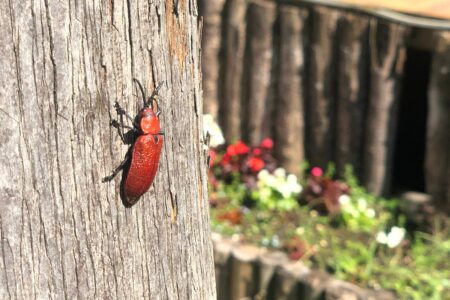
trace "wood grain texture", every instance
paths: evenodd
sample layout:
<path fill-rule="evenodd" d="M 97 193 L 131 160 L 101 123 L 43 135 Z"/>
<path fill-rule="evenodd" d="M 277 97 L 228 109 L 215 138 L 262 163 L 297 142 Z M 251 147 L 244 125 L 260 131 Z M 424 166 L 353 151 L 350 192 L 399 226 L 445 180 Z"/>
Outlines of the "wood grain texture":
<path fill-rule="evenodd" d="M 225 5 L 224 21 L 223 56 L 223 61 L 222 70 L 223 74 L 222 95 L 220 102 L 221 110 L 219 117 L 220 124 L 223 130 L 225 138 L 228 143 L 232 143 L 242 137 L 241 129 L 242 125 L 241 121 L 242 113 L 242 91 L 244 55 L 245 49 L 246 27 L 246 16 L 248 4 L 246 0 L 228 0 Z"/>
<path fill-rule="evenodd" d="M 369 65 L 368 52 L 368 26 L 369 22 L 366 17 L 354 14 L 348 13 L 342 16 L 338 28 L 337 79 L 337 99 L 336 136 L 336 154 L 335 152 L 336 165 L 338 174 L 343 175 L 346 164 L 353 166 L 354 173 L 359 177 L 361 172 L 364 132 L 365 110 L 367 105 L 368 91 L 368 69 Z"/>
<path fill-rule="evenodd" d="M 202 149 L 202 109 L 199 32 L 196 1 L 180 0 L 177 7 L 170 1 L 62 1 L 37 0 L 33 1 L 0 1 L 0 27 L 2 31 L 0 46 L 0 122 L 0 149 L 0 299 L 50 299 L 75 298 L 98 299 L 215 299 L 213 255 L 209 226 L 205 158 Z M 140 201 L 130 209 L 123 207 L 119 195 L 119 178 L 108 184 L 101 184 L 101 178 L 109 173 L 123 158 L 127 150 L 109 123 L 115 115 L 113 104 L 116 99 L 133 115 L 142 104 L 132 78 L 138 78 L 150 92 L 157 82 L 164 81 L 161 91 L 161 123 L 166 135 L 158 172 L 153 185 Z"/>
<path fill-rule="evenodd" d="M 306 9 L 284 6 L 279 9 L 279 26 L 278 59 L 276 79 L 277 87 L 274 108 L 276 117 L 275 136 L 275 153 L 280 163 L 288 172 L 300 175 L 301 171 L 301 163 L 305 160 L 304 151 L 304 88 L 305 75 L 304 71 L 305 59 L 305 47 L 304 43 L 305 31 L 305 24 L 307 21 L 308 12 Z"/>
<path fill-rule="evenodd" d="M 337 23 L 339 18 L 339 11 L 330 9 L 325 7 L 313 7 L 310 16 L 311 20 L 309 40 L 309 50 L 307 71 L 308 81 L 306 109 L 306 142 L 307 160 L 314 166 L 326 167 L 327 163 L 333 160 L 333 153 L 335 114 L 336 68 L 336 63 L 335 56 Z"/>
<path fill-rule="evenodd" d="M 385 195 L 389 193 L 392 174 L 395 134 L 396 136 L 397 116 L 399 99 L 398 95 L 406 57 L 404 38 L 407 30 L 401 25 L 372 20 L 370 31 L 370 86 L 365 134 L 363 161 L 363 179 L 368 191 L 377 195 Z"/>
<path fill-rule="evenodd" d="M 202 57 L 203 89 L 204 109 L 205 113 L 212 114 L 217 120 L 219 106 L 220 63 L 221 59 L 220 54 L 222 35 L 222 12 L 225 0 L 201 0 L 199 3 L 199 10 L 204 20 L 202 36 Z"/>
<path fill-rule="evenodd" d="M 426 191 L 431 194 L 435 203 L 444 208 L 449 209 L 450 197 L 450 87 L 449 83 L 450 73 L 450 33 L 446 32 L 438 34 L 438 46 L 433 55 L 433 59 L 429 87 L 428 119 L 427 130 L 425 171 L 426 175 Z"/>
<path fill-rule="evenodd" d="M 247 40 L 244 67 L 243 94 L 244 105 L 243 114 L 244 139 L 252 145 L 257 145 L 266 137 L 271 136 L 271 127 L 273 116 L 271 98 L 271 89 L 273 49 L 273 27 L 276 15 L 276 7 L 274 3 L 257 0 L 249 2 L 247 21 Z"/>

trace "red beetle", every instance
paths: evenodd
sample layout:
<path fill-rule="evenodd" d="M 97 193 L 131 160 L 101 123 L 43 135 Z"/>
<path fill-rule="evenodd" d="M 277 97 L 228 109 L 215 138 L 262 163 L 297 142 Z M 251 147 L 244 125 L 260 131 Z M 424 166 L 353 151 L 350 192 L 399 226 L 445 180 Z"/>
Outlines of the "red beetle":
<path fill-rule="evenodd" d="M 119 129 L 119 134 L 124 143 L 130 143 L 132 144 L 123 162 L 115 169 L 111 175 L 103 178 L 103 182 L 111 181 L 123 168 L 123 173 L 120 190 L 120 195 L 125 206 L 129 207 L 135 204 L 138 200 L 149 188 L 153 181 L 157 171 L 161 151 L 163 143 L 164 132 L 160 128 L 159 116 L 161 112 L 158 102 L 157 97 L 158 92 L 162 84 L 158 86 L 150 97 L 146 101 L 144 91 L 138 80 L 134 79 L 137 83 L 141 91 L 144 101 L 144 108 L 140 110 L 137 116 L 133 120 L 116 101 L 115 107 L 120 119 L 120 123 L 115 120 L 111 121 L 111 125 Z M 131 141 L 126 141 L 126 137 L 123 133 L 123 128 L 131 129 Z M 123 116 L 125 116 L 133 123 L 133 127 L 127 126 L 123 124 Z M 156 103 L 156 112 L 155 110 L 154 103 Z"/>

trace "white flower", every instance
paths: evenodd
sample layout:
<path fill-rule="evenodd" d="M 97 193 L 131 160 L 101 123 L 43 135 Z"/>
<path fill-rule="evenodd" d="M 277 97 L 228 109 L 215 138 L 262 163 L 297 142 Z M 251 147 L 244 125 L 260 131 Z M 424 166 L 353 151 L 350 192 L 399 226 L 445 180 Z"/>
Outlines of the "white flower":
<path fill-rule="evenodd" d="M 205 114 L 204 116 L 203 114 L 203 132 L 205 137 L 209 132 L 210 138 L 210 146 L 213 148 L 217 147 L 225 143 L 225 140 L 221 130 L 217 123 L 214 120 L 213 116 L 209 114 Z"/>
<path fill-rule="evenodd" d="M 298 181 L 296 175 L 292 174 L 289 174 L 286 179 L 288 183 L 293 184 L 298 184 Z"/>
<path fill-rule="evenodd" d="M 338 200 L 339 200 L 340 205 L 345 206 L 349 205 L 351 201 L 350 197 L 348 195 L 344 194 L 340 196 Z"/>
<path fill-rule="evenodd" d="M 280 240 L 278 236 L 276 235 L 274 235 L 273 237 L 272 235 L 271 244 L 274 247 L 279 247 L 280 245 Z"/>
<path fill-rule="evenodd" d="M 367 207 L 367 203 L 365 199 L 363 198 L 359 198 L 358 201 L 358 208 L 361 212 L 362 211 L 366 210 Z"/>
<path fill-rule="evenodd" d="M 283 178 L 283 180 L 286 176 L 286 171 L 282 168 L 278 168 L 276 169 L 275 169 L 274 173 L 273 173 L 275 177 L 279 178 Z"/>
<path fill-rule="evenodd" d="M 403 228 L 398 227 L 394 226 L 387 235 L 385 232 L 378 232 L 377 236 L 376 237 L 377 242 L 381 244 L 385 244 L 390 248 L 394 248 L 398 246 L 401 243 L 405 236 L 406 230 Z"/>
<path fill-rule="evenodd" d="M 376 215 L 376 213 L 374 209 L 370 208 L 366 210 L 366 216 L 370 218 L 374 218 Z"/>
<path fill-rule="evenodd" d="M 387 244 L 388 239 L 386 233 L 381 231 L 377 233 L 376 237 L 376 241 L 381 244 Z"/>
<path fill-rule="evenodd" d="M 268 179 L 266 178 L 270 175 L 269 172 L 265 169 L 264 169 L 260 171 L 257 176 L 258 178 L 258 180 L 263 180 Z"/>
<path fill-rule="evenodd" d="M 299 227 L 295 229 L 297 230 L 295 231 L 297 235 L 303 235 L 305 232 L 305 228 L 303 227 Z"/>
<path fill-rule="evenodd" d="M 391 232 L 387 235 L 388 240 L 387 244 L 389 248 L 394 248 L 398 246 L 402 241 L 404 238 L 406 232 L 404 228 L 400 228 L 395 226 L 391 228 Z"/>

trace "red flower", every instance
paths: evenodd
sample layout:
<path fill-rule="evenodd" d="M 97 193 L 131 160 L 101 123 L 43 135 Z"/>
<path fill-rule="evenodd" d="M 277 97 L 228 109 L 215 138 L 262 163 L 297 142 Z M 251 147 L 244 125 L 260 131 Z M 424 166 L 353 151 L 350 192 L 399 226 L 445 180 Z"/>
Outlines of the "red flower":
<path fill-rule="evenodd" d="M 272 139 L 268 138 L 266 138 L 261 142 L 260 146 L 263 148 L 268 149 L 266 150 L 270 150 L 272 149 L 274 144 Z"/>
<path fill-rule="evenodd" d="M 234 146 L 235 150 L 235 151 L 237 155 L 241 155 L 249 153 L 250 149 L 246 144 L 239 140 L 239 142 L 238 140 Z"/>
<path fill-rule="evenodd" d="M 315 167 L 311 169 L 311 175 L 314 177 L 321 177 L 323 174 L 323 172 L 321 168 L 319 167 Z"/>
<path fill-rule="evenodd" d="M 230 145 L 227 147 L 226 154 L 226 155 L 230 156 L 234 156 L 237 155 L 236 149 L 235 145 Z"/>
<path fill-rule="evenodd" d="M 261 170 L 265 165 L 264 161 L 262 159 L 255 157 L 253 157 L 249 159 L 247 163 L 248 167 L 255 173 Z"/>
<path fill-rule="evenodd" d="M 221 165 L 224 166 L 230 163 L 231 161 L 231 156 L 227 150 L 227 153 L 224 154 L 221 161 Z"/>
<path fill-rule="evenodd" d="M 258 156 L 262 154 L 262 150 L 259 148 L 254 148 L 252 152 L 255 156 Z"/>

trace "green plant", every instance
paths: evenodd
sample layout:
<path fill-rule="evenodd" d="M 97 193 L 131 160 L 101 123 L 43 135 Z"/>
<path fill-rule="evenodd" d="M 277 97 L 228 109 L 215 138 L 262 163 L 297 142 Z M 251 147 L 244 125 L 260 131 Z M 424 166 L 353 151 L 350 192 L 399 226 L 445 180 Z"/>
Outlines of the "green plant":
<path fill-rule="evenodd" d="M 247 163 L 247 158 L 243 158 L 227 161 L 222 165 L 230 170 L 224 177 L 216 177 L 217 181 L 211 191 L 211 213 L 213 230 L 246 241 L 266 247 L 284 249 L 292 259 L 301 259 L 306 265 L 330 271 L 338 278 L 372 288 L 381 288 L 394 291 L 401 299 L 444 299 L 450 292 L 450 225 L 447 218 L 438 220 L 432 233 L 406 232 L 404 218 L 399 212 L 399 201 L 395 199 L 384 199 L 370 194 L 359 184 L 350 167 L 347 168 L 342 182 L 334 180 L 334 167 L 330 165 L 324 175 L 320 168 L 312 168 L 311 176 L 304 179 L 305 191 L 310 190 L 311 201 L 304 201 L 305 205 L 300 205 L 298 199 L 302 187 L 295 176 L 286 174 L 285 170 L 277 169 L 272 173 L 267 169 L 249 174 L 240 172 L 242 165 Z M 324 203 L 326 197 L 335 206 L 332 214 L 330 209 L 319 211 L 311 204 Z M 223 175 L 222 170 L 216 170 L 217 174 Z"/>

